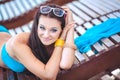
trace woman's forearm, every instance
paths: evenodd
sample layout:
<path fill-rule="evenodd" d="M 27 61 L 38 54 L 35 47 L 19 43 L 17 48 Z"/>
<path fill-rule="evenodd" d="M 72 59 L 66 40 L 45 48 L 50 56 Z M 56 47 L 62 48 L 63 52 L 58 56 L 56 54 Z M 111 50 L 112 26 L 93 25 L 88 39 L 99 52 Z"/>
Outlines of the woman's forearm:
<path fill-rule="evenodd" d="M 71 67 L 73 64 L 75 57 L 74 52 L 75 54 L 75 49 L 74 49 L 71 47 L 64 47 L 63 49 L 61 62 L 60 63 L 60 67 L 64 69 L 68 69 L 71 68 Z M 71 45 L 72 44 L 73 46 L 74 42 L 74 27 L 69 30 L 67 35 L 65 45 L 66 43 Z"/>
<path fill-rule="evenodd" d="M 58 66 L 60 66 L 60 62 L 62 54 L 62 47 L 55 47 L 55 48 L 51 57 L 45 67 L 45 69 L 46 71 L 49 76 L 53 76 L 56 77 L 58 73 L 60 67 Z M 48 74 L 48 73 L 49 73 L 50 74 Z"/>

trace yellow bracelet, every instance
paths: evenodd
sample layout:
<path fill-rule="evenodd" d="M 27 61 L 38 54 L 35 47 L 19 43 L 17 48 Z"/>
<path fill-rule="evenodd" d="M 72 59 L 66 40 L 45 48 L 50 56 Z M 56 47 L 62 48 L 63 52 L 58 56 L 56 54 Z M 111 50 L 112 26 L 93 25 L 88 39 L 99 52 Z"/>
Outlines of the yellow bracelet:
<path fill-rule="evenodd" d="M 72 43 L 65 43 L 64 47 L 68 47 L 75 50 L 77 49 L 75 45 Z"/>
<path fill-rule="evenodd" d="M 55 46 L 55 47 L 58 46 L 63 47 L 64 45 L 64 40 L 60 39 L 58 39 L 57 41 L 56 39 Z"/>

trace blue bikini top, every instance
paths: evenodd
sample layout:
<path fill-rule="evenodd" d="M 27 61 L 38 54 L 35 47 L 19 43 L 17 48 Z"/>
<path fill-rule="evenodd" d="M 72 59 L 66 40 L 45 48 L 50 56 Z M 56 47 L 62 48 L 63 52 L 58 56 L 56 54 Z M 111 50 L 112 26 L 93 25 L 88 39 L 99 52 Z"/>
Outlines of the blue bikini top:
<path fill-rule="evenodd" d="M 8 52 L 6 50 L 6 44 L 4 44 L 2 48 L 1 57 L 3 62 L 7 67 L 13 71 L 18 72 L 23 72 L 25 70 L 25 66 L 11 57 L 12 56 L 9 56 Z"/>

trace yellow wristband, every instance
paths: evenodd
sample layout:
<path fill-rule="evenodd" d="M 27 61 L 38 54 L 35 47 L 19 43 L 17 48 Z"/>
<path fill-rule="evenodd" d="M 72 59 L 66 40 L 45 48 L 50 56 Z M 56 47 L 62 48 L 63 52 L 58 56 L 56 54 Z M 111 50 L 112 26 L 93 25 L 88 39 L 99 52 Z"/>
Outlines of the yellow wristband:
<path fill-rule="evenodd" d="M 55 46 L 55 47 L 58 46 L 63 47 L 64 45 L 64 40 L 60 39 L 58 39 L 57 41 L 56 39 Z"/>

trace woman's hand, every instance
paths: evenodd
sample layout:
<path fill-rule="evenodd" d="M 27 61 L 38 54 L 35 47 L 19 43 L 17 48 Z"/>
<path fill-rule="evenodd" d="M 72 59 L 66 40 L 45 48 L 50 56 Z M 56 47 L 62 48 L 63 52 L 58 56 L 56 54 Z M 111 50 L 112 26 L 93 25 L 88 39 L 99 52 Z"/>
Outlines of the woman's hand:
<path fill-rule="evenodd" d="M 70 9 L 66 6 L 62 6 L 63 9 L 66 13 L 66 18 L 65 16 L 66 20 L 66 25 L 71 23 L 74 22 L 72 13 Z"/>
<path fill-rule="evenodd" d="M 74 28 L 75 23 L 73 19 L 72 13 L 68 7 L 64 6 L 62 8 L 64 9 L 66 13 L 66 15 L 65 19 L 66 17 L 65 21 L 66 19 L 66 24 L 60 37 L 61 39 L 65 40 L 66 38 L 67 33 L 73 26 Z"/>
<path fill-rule="evenodd" d="M 61 37 L 60 35 L 60 39 L 61 39 L 65 40 L 67 35 L 67 33 L 75 24 L 75 22 L 73 22 L 71 23 L 66 25 L 62 32 Z"/>

